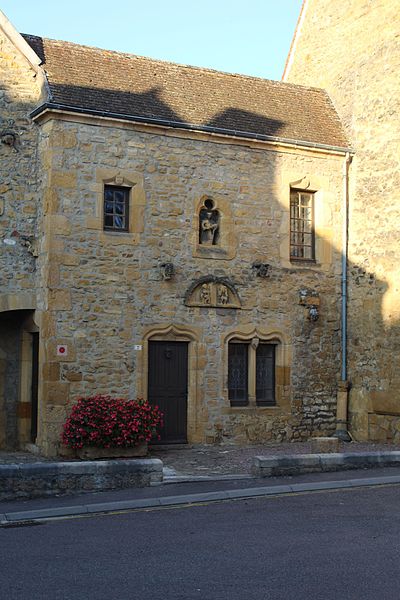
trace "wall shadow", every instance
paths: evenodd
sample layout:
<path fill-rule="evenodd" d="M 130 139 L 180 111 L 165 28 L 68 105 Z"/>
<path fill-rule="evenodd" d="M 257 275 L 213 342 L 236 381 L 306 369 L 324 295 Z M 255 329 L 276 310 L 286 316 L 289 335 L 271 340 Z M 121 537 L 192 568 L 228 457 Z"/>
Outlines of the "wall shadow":
<path fill-rule="evenodd" d="M 285 423 L 284 417 L 274 421 L 274 440 L 302 439 L 315 433 L 332 433 L 335 423 L 335 407 L 337 380 L 340 372 L 338 318 L 339 311 L 340 283 L 337 272 L 325 273 L 305 266 L 282 267 L 278 250 L 283 223 L 288 221 L 287 208 L 273 192 L 279 182 L 272 174 L 277 171 L 278 152 L 237 148 L 237 170 L 240 183 L 234 201 L 235 225 L 240 231 L 241 241 L 237 258 L 231 263 L 202 263 L 201 268 L 214 274 L 221 271 L 239 287 L 244 300 L 251 308 L 255 325 L 263 325 L 267 320 L 285 322 L 293 348 L 291 413 Z M 160 120 L 173 126 L 234 131 L 239 138 L 241 132 L 279 137 L 285 126 L 284 121 L 270 119 L 256 112 L 228 105 L 201 124 L 187 123 L 175 108 L 164 102 L 161 88 L 154 87 L 142 93 L 119 92 L 112 89 L 76 86 L 54 86 L 55 94 L 77 107 L 82 106 L 94 111 L 107 109 L 103 112 L 126 114 L 135 113 L 145 121 Z M 360 348 L 360 359 L 356 364 L 349 360 L 349 381 L 366 391 L 369 400 L 375 392 L 376 406 L 359 406 L 362 419 L 369 418 L 366 413 L 382 414 L 383 418 L 393 417 L 393 426 L 388 427 L 397 442 L 395 419 L 397 415 L 386 402 L 376 381 L 392 348 L 399 349 L 400 327 L 396 321 L 388 327 L 382 317 L 382 304 L 388 288 L 387 283 L 359 265 L 348 264 L 351 286 L 360 286 L 364 291 L 352 310 L 362 310 L 367 314 L 365 330 L 356 331 L 349 324 L 349 339 L 352 347 Z M 18 320 L 2 315 L 0 319 L 0 367 L 3 378 L 5 420 L 7 424 L 6 444 L 12 444 L 15 438 L 18 379 Z M 4 215 L 0 217 L 0 232 L 3 240 L 23 228 L 11 209 L 15 204 L 15 161 L 0 147 L 0 171 L 7 184 Z M 225 420 L 225 442 L 242 426 L 248 441 L 258 441 L 269 434 L 267 419 L 252 422 L 227 416 Z M 20 248 L 12 260 L 4 243 L 1 248 L 1 260 L 5 271 L 17 274 L 34 272 L 35 259 Z M 298 302 L 299 290 L 306 287 L 321 294 L 321 316 L 316 324 L 308 320 L 303 307 Z M 6 96 L 8 115 L 15 114 L 17 125 L 32 110 L 33 106 L 14 103 Z M 267 283 L 256 278 L 251 268 L 255 259 L 269 264 L 271 268 Z M 228 322 L 240 323 L 240 318 L 227 310 L 216 314 L 219 331 L 225 331 Z M 34 150 L 32 140 L 25 144 L 22 130 L 19 160 L 30 158 Z M 21 291 L 17 277 L 8 277 L 5 286 L 10 293 Z M 397 386 L 398 376 L 394 364 L 386 385 L 386 399 L 394 382 Z M 194 315 L 186 307 L 180 306 L 177 310 L 181 320 L 190 322 Z M 194 258 L 185 275 L 193 280 L 198 267 Z M 205 163 L 196 167 L 204 179 L 211 166 Z M 338 265 L 341 249 L 332 244 L 330 249 Z M 30 223 L 30 236 L 36 226 L 36 236 L 40 237 L 41 223 Z M 149 318 L 158 321 L 162 316 L 161 304 Z M 218 145 L 213 143 L 211 153 L 218 162 Z M 299 175 L 307 174 L 311 166 L 301 165 Z M 253 203 L 257 202 L 258 218 L 254 219 Z M 175 296 L 179 297 L 180 279 L 174 289 Z M 372 334 L 376 337 L 376 343 L 372 350 L 370 341 Z M 36 275 L 32 279 L 33 290 L 39 282 Z M 204 382 L 205 395 L 213 392 Z M 40 213 L 29 219 L 41 219 Z M 358 427 L 356 413 L 353 426 Z M 298 438 L 292 436 L 295 431 L 300 432 Z M 61 279 L 59 287 L 67 285 Z"/>

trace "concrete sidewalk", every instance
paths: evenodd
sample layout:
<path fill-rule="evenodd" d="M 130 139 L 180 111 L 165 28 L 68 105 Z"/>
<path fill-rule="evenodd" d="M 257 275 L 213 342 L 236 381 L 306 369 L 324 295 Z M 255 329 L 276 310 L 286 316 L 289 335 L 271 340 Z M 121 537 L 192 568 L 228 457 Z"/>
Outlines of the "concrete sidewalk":
<path fill-rule="evenodd" d="M 265 480 L 243 480 L 178 484 L 154 488 L 130 489 L 69 497 L 5 502 L 0 504 L 0 526 L 5 527 L 16 526 L 54 519 L 124 512 L 129 511 L 233 500 L 242 500 L 261 497 L 357 488 L 384 485 L 400 485 L 400 468 L 382 468 L 369 471 L 355 471 L 344 473 L 334 473 L 314 474 L 292 477 L 270 478 L 267 485 L 264 484 Z"/>
<path fill-rule="evenodd" d="M 341 471 L 346 469 L 369 468 L 400 465 L 400 454 L 396 446 L 385 444 L 367 444 L 353 443 L 340 445 L 341 454 L 309 454 L 311 447 L 309 443 L 284 443 L 241 447 L 235 446 L 188 446 L 160 448 L 151 448 L 150 458 L 144 459 L 96 461 L 75 461 L 68 459 L 53 461 L 28 453 L 0 453 L 0 499 L 5 500 L 23 496 L 34 497 L 87 492 L 146 486 L 154 484 L 220 480 L 226 483 L 231 480 L 249 481 L 252 477 L 298 474 L 313 471 Z"/>
<path fill-rule="evenodd" d="M 151 451 L 151 457 L 161 459 L 168 478 L 175 477 L 177 481 L 186 477 L 207 477 L 235 475 L 245 476 L 251 474 L 255 457 L 260 456 L 266 457 L 288 455 L 311 454 L 311 442 L 284 442 L 280 443 L 257 444 L 242 446 L 220 445 L 202 445 L 171 447 L 162 447 L 152 446 Z M 381 444 L 362 442 L 356 442 L 346 443 L 340 442 L 338 452 L 356 454 L 376 452 L 384 452 L 400 450 L 400 446 L 389 444 Z"/>

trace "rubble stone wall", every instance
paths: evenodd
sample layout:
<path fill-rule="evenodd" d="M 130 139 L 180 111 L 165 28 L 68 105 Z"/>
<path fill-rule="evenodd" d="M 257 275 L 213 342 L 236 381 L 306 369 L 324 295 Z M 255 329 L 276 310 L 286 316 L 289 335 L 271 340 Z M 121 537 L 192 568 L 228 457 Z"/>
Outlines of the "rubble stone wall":
<path fill-rule="evenodd" d="M 25 309 L 31 310 L 36 307 L 36 292 L 40 285 L 37 266 L 38 242 L 38 217 L 41 205 L 38 193 L 40 170 L 38 163 L 38 128 L 28 116 L 40 101 L 43 92 L 42 79 L 22 54 L 0 30 L 0 316 L 0 448 L 14 448 L 18 446 L 20 425 L 23 416 L 19 409 L 21 385 L 30 386 L 30 380 L 21 383 L 21 323 L 26 316 Z M 29 367 L 26 372 L 29 379 L 30 373 Z"/>
<path fill-rule="evenodd" d="M 146 396 L 147 347 L 152 335 L 159 339 L 188 339 L 190 347 L 188 428 L 190 441 L 253 442 L 271 440 L 305 439 L 314 433 L 328 434 L 334 431 L 339 354 L 341 202 L 343 157 L 304 150 L 210 142 L 195 136 L 152 134 L 126 124 L 100 124 L 51 119 L 41 125 L 41 158 L 47 170 L 43 185 L 44 210 L 42 251 L 49 259 L 43 270 L 45 293 L 40 321 L 42 345 L 40 447 L 50 455 L 57 452 L 61 423 L 78 396 L 105 392 L 125 397 Z M 276 371 L 277 407 L 231 407 L 227 395 L 227 338 L 235 333 L 274 340 L 282 347 Z M 317 264 L 291 264 L 289 260 L 289 190 L 294 183 L 316 191 Z M 103 231 L 101 215 L 104 183 L 130 185 L 133 216 L 130 233 L 110 233 Z M 240 298 L 241 308 L 186 306 L 185 295 L 194 282 L 206 276 L 228 279 Z M 198 208 L 203 197 L 212 197 L 221 209 L 221 250 L 198 248 Z M 312 290 L 319 295 L 320 319 L 312 323 L 307 307 L 299 301 L 301 289 Z M 176 275 L 165 281 L 159 265 L 173 262 Z M 258 277 L 252 265 L 257 262 L 270 264 L 268 277 Z M 67 345 L 67 354 L 56 355 L 58 344 Z"/>
<path fill-rule="evenodd" d="M 0 295 L 32 292 L 36 286 L 36 261 L 37 233 L 36 229 L 38 205 L 37 189 L 39 174 L 37 159 L 38 128 L 29 118 L 29 114 L 40 100 L 42 89 L 35 72 L 23 56 L 0 31 L 0 215 Z"/>
<path fill-rule="evenodd" d="M 356 153 L 350 170 L 349 287 L 349 345 L 350 415 L 352 433 L 357 439 L 388 440 L 397 439 L 397 429 L 400 425 L 400 324 L 400 268 L 399 264 L 400 222 L 400 174 L 398 166 L 400 151 L 400 86 L 398 73 L 400 69 L 399 7 L 397 0 L 353 0 L 347 3 L 334 0 L 308 0 L 286 81 L 326 88 L 347 130 Z"/>

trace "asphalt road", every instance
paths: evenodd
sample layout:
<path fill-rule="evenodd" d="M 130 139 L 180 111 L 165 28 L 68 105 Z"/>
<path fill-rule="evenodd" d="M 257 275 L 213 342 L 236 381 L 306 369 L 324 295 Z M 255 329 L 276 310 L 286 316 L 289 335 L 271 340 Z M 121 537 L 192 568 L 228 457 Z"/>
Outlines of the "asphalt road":
<path fill-rule="evenodd" d="M 400 485 L 334 492 L 318 492 L 281 497 L 132 512 L 128 514 L 54 521 L 38 525 L 0 529 L 1 598 L 8 600 L 132 600 L 306 600 L 398 600 L 400 572 Z"/>

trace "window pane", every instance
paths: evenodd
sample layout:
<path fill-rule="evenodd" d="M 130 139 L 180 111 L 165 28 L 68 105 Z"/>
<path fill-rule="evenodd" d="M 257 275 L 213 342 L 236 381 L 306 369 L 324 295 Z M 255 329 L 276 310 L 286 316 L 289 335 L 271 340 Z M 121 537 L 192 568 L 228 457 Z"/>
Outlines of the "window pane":
<path fill-rule="evenodd" d="M 115 211 L 116 213 L 121 215 L 124 214 L 124 204 L 119 202 L 116 202 L 115 205 Z"/>
<path fill-rule="evenodd" d="M 230 343 L 228 350 L 228 381 L 229 397 L 232 406 L 240 406 L 247 405 L 248 401 L 248 345 L 240 343 Z"/>
<path fill-rule="evenodd" d="M 108 185 L 104 189 L 104 228 L 119 231 L 128 231 L 129 227 L 129 189 L 127 188 Z"/>
<path fill-rule="evenodd" d="M 275 404 L 275 345 L 271 344 L 259 344 L 256 351 L 256 401 L 258 405 L 271 405 Z"/>
<path fill-rule="evenodd" d="M 292 191 L 290 197 L 290 254 L 291 258 L 298 258 L 310 260 L 314 260 L 314 236 L 313 213 L 313 194 Z"/>
<path fill-rule="evenodd" d="M 114 205 L 113 201 L 107 200 L 105 202 L 105 212 L 109 214 L 112 214 L 114 210 Z"/>
<path fill-rule="evenodd" d="M 113 216 L 111 215 L 105 215 L 104 220 L 104 225 L 107 227 L 113 227 Z"/>
<path fill-rule="evenodd" d="M 105 200 L 113 202 L 113 193 L 112 188 L 106 186 L 105 189 Z"/>
<path fill-rule="evenodd" d="M 123 190 L 115 190 L 114 194 L 114 198 L 116 202 L 124 202 L 125 195 Z"/>
<path fill-rule="evenodd" d="M 116 215 L 115 214 L 114 220 L 114 224 L 115 228 L 121 229 L 125 227 L 124 218 L 120 216 Z"/>

